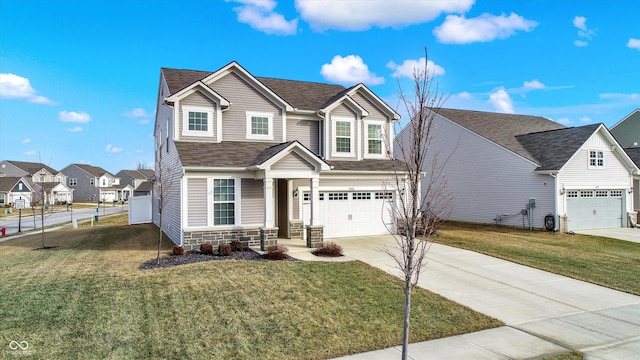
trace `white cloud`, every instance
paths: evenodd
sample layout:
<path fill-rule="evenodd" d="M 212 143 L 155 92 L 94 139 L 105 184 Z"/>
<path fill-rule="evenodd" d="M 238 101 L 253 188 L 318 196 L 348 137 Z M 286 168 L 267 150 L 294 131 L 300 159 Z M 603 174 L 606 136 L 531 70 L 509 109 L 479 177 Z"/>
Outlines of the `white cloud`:
<path fill-rule="evenodd" d="M 431 21 L 437 18 L 443 13 L 463 13 L 469 10 L 476 0 L 425 1 L 405 0 L 383 1 L 345 0 L 296 0 L 295 6 L 301 17 L 308 22 L 312 29 L 319 31 L 330 29 L 349 31 L 357 31 L 366 30 L 372 27 L 385 28 L 399 28 Z"/>
<path fill-rule="evenodd" d="M 6 73 L 0 74 L 0 98 L 25 100 L 33 103 L 42 104 L 53 105 L 56 103 L 45 97 L 37 95 L 35 90 L 31 85 L 29 79 L 10 73 Z"/>
<path fill-rule="evenodd" d="M 30 138 L 26 138 L 22 140 L 21 143 L 26 144 L 31 142 L 31 139 Z"/>
<path fill-rule="evenodd" d="M 592 122 L 593 120 L 590 118 L 586 116 L 585 117 L 581 117 L 580 120 L 583 123 L 587 124 Z"/>
<path fill-rule="evenodd" d="M 509 114 L 515 113 L 513 106 L 513 102 L 508 93 L 502 87 L 496 91 L 492 92 L 489 97 L 488 103 L 498 112 L 505 113 L 511 113 Z"/>
<path fill-rule="evenodd" d="M 435 28 L 433 32 L 439 42 L 454 44 L 466 44 L 476 42 L 488 42 L 497 39 L 504 39 L 514 35 L 516 31 L 532 31 L 539 23 L 526 19 L 512 12 L 508 17 L 504 14 L 497 16 L 485 13 L 475 18 L 468 19 L 463 15 L 448 15 L 443 24 Z"/>
<path fill-rule="evenodd" d="M 61 111 L 59 114 L 59 120 L 66 122 L 83 123 L 87 123 L 91 120 L 91 116 L 85 112 Z"/>
<path fill-rule="evenodd" d="M 36 151 L 35 150 L 32 150 L 24 152 L 24 155 L 31 156 L 36 155 Z"/>
<path fill-rule="evenodd" d="M 66 129 L 66 131 L 71 132 L 82 132 L 83 130 L 83 128 L 79 126 L 74 126 L 76 127 Z"/>
<path fill-rule="evenodd" d="M 569 118 L 563 117 L 558 119 L 554 121 L 556 122 L 563 125 L 568 126 L 571 124 L 572 124 L 572 122 Z"/>
<path fill-rule="evenodd" d="M 111 153 L 117 153 L 122 151 L 124 149 L 121 147 L 116 147 L 111 144 L 109 144 L 105 147 L 105 151 Z"/>
<path fill-rule="evenodd" d="M 469 93 L 465 91 L 456 95 L 458 98 L 463 99 L 471 99 L 472 97 L 473 96 Z"/>
<path fill-rule="evenodd" d="M 533 90 L 544 89 L 545 87 L 545 85 L 541 83 L 538 79 L 535 79 L 531 81 L 526 81 L 525 80 L 523 85 L 525 89 Z"/>
<path fill-rule="evenodd" d="M 271 0 L 235 0 L 243 5 L 232 8 L 237 13 L 238 21 L 247 24 L 256 30 L 269 34 L 280 35 L 296 35 L 297 29 L 298 19 L 286 20 L 282 14 L 275 12 L 276 2 Z"/>
<path fill-rule="evenodd" d="M 132 118 L 136 118 L 145 117 L 147 114 L 145 110 L 141 108 L 135 108 L 129 111 L 125 111 L 122 115 L 126 117 Z"/>
<path fill-rule="evenodd" d="M 425 62 L 426 64 L 427 70 L 430 77 L 439 76 L 445 73 L 445 69 L 431 61 L 423 57 L 417 60 L 409 59 L 405 60 L 401 65 L 396 64 L 391 60 L 387 65 L 387 67 L 396 71 L 391 75 L 394 77 L 404 77 L 413 78 L 414 74 L 414 70 L 420 73 L 423 73 L 425 68 Z"/>
<path fill-rule="evenodd" d="M 595 31 L 587 27 L 586 24 L 587 19 L 582 16 L 576 16 L 573 20 L 573 24 L 578 30 L 578 36 L 582 39 L 586 39 L 584 40 L 575 40 L 574 43 L 575 46 L 580 47 L 588 46 L 588 42 L 586 40 L 591 40 L 591 39 L 595 33 Z"/>
<path fill-rule="evenodd" d="M 627 44 L 626 45 L 627 47 L 636 49 L 640 50 L 640 39 L 630 38 Z"/>
<path fill-rule="evenodd" d="M 384 78 L 376 76 L 375 74 L 370 72 L 368 67 L 363 61 L 361 57 L 356 55 L 350 55 L 343 57 L 339 55 L 335 55 L 330 64 L 324 64 L 321 69 L 321 74 L 326 80 L 337 83 L 354 85 L 361 82 L 370 85 L 376 85 L 384 83 Z"/>

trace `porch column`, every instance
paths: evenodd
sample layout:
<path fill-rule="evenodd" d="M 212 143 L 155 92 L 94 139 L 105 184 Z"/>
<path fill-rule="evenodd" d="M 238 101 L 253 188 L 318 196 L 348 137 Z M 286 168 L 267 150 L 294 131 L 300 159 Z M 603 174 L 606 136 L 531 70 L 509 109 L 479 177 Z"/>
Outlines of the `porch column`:
<path fill-rule="evenodd" d="M 275 204 L 273 184 L 273 178 L 269 177 L 265 177 L 263 181 L 264 185 L 264 228 L 273 228 L 275 225 Z"/>
<path fill-rule="evenodd" d="M 319 178 L 313 178 L 310 180 L 311 196 L 311 208 L 310 225 L 314 226 L 319 225 Z"/>

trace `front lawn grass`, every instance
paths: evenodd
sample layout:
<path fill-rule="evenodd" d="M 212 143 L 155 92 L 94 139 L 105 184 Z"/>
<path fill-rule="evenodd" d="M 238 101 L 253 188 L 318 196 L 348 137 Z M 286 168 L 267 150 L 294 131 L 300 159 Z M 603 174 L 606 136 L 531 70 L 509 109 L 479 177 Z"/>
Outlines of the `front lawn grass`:
<path fill-rule="evenodd" d="M 158 232 L 156 227 L 149 224 L 129 226 L 113 224 L 105 227 L 102 218 L 97 227 L 46 232 L 47 245 L 57 247 L 47 250 L 32 250 L 39 246 L 39 234 L 0 243 L 0 268 L 3 284 L 0 288 L 0 339 L 3 355 L 16 355 L 7 353 L 11 341 L 28 341 L 30 357 L 46 359 L 87 358 L 238 359 L 323 359 L 399 345 L 401 341 L 403 300 L 402 283 L 394 277 L 360 262 L 286 262 L 212 261 L 167 269 L 139 270 L 138 266 L 144 261 L 155 258 Z M 411 343 L 499 326 L 500 322 L 421 289 L 415 289 L 412 299 Z M 165 240 L 163 253 L 167 254 L 173 243 Z"/>
<path fill-rule="evenodd" d="M 439 231 L 441 236 L 431 238 L 436 242 L 482 253 L 525 265 L 637 295 L 640 295 L 640 243 L 618 240 L 609 238 L 585 235 L 571 235 L 560 233 L 551 233 L 543 231 L 531 231 L 515 228 L 491 225 L 483 225 L 452 222 L 445 222 Z"/>

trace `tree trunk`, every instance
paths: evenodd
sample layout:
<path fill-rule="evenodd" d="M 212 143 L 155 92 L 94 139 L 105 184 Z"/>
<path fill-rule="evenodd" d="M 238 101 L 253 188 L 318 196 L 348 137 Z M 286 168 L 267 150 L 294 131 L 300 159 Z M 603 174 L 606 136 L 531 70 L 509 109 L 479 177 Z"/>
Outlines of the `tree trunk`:
<path fill-rule="evenodd" d="M 162 227 L 162 222 L 160 219 L 159 226 L 159 239 L 158 244 L 157 259 L 157 263 L 159 266 L 160 262 L 161 246 L 163 234 Z"/>
<path fill-rule="evenodd" d="M 405 289 L 404 318 L 403 336 L 402 353 L 402 359 L 405 360 L 408 358 L 409 332 L 410 315 L 411 295 L 412 290 L 411 285 L 411 279 L 406 277 L 405 282 Z"/>

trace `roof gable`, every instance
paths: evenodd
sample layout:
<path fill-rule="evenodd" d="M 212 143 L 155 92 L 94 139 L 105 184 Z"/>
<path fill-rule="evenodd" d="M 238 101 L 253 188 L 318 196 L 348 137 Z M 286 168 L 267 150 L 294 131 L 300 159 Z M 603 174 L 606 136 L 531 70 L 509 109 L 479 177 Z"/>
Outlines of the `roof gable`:
<path fill-rule="evenodd" d="M 28 162 L 14 161 L 8 160 L 5 162 L 9 163 L 31 175 L 35 174 L 41 170 L 44 169 L 52 175 L 58 174 L 58 171 L 42 163 Z"/>
<path fill-rule="evenodd" d="M 74 166 L 94 176 L 95 177 L 100 177 L 104 175 L 107 175 L 113 178 L 115 178 L 115 176 L 111 174 L 107 171 L 100 167 L 98 167 L 86 164 L 71 164 Z"/>
<path fill-rule="evenodd" d="M 297 159 L 306 162 L 306 167 L 311 166 L 318 171 L 331 169 L 329 165 L 323 160 L 301 144 L 296 140 L 294 140 L 273 146 L 266 149 L 258 155 L 251 167 L 257 169 L 268 169 L 289 155 L 294 154 L 298 155 Z"/>
<path fill-rule="evenodd" d="M 17 183 L 23 178 L 21 177 L 0 177 L 0 191 L 4 192 L 8 192 L 12 190 Z"/>

